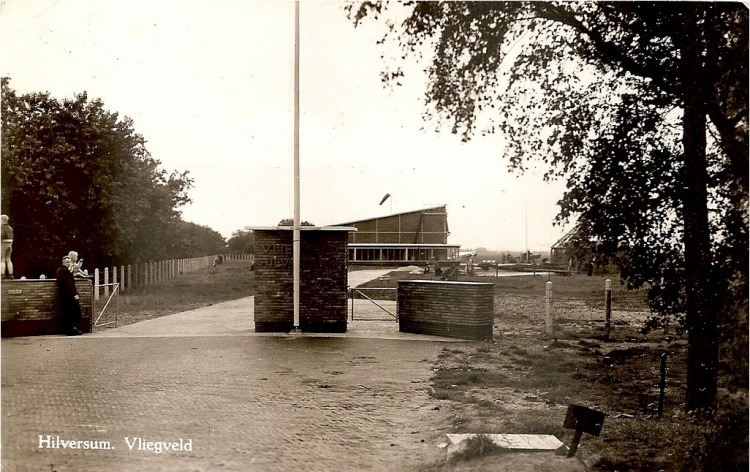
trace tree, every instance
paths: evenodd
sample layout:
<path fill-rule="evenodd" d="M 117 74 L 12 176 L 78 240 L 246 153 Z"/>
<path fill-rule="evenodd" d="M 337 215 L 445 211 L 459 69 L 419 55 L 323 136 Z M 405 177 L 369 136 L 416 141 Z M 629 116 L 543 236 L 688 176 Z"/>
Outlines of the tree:
<path fill-rule="evenodd" d="M 383 44 L 393 40 L 402 50 L 401 60 L 432 52 L 427 70 L 426 117 L 447 123 L 466 140 L 480 133 L 503 132 L 511 168 L 522 171 L 529 160 L 540 160 L 550 166 L 545 178 L 567 177 L 568 190 L 561 200 L 560 222 L 577 217 L 583 240 L 597 239 L 597 257 L 617 262 L 629 287 L 648 286 L 651 303 L 665 317 L 677 317 L 689 332 L 686 409 L 704 411 L 715 405 L 719 359 L 718 326 L 747 305 L 748 189 L 748 11 L 742 3 L 636 2 L 409 2 L 394 9 L 404 17 L 400 23 L 391 20 Z M 365 2 L 349 11 L 355 25 L 368 15 L 378 18 L 388 9 L 384 4 Z M 384 80 L 404 79 L 401 67 L 384 72 Z"/>
<path fill-rule="evenodd" d="M 133 121 L 106 110 L 101 100 L 89 100 L 85 93 L 61 101 L 45 93 L 18 94 L 10 88 L 9 78 L 2 78 L 2 211 L 10 215 L 15 230 L 14 257 L 18 274 L 37 278 L 41 272 L 49 274 L 59 265 L 61 256 L 71 250 L 78 250 L 88 267 L 100 267 L 163 258 L 174 240 L 172 231 L 179 220 L 178 207 L 189 201 L 187 193 L 191 183 L 187 173 L 166 173 L 146 150 L 144 138 L 133 130 Z"/>
<path fill-rule="evenodd" d="M 175 243 L 170 252 L 165 255 L 169 259 L 213 255 L 216 255 L 225 252 L 226 242 L 222 235 L 209 227 L 188 222 L 180 221 L 175 224 L 174 239 Z"/>
<path fill-rule="evenodd" d="M 281 219 L 277 226 L 293 226 L 294 224 L 294 220 L 289 218 Z M 315 225 L 306 221 L 302 221 L 299 226 L 313 226 Z"/>
<path fill-rule="evenodd" d="M 236 230 L 232 235 L 232 236 L 227 243 L 228 247 L 231 252 L 239 253 L 254 254 L 254 245 L 255 237 L 253 231 Z"/>

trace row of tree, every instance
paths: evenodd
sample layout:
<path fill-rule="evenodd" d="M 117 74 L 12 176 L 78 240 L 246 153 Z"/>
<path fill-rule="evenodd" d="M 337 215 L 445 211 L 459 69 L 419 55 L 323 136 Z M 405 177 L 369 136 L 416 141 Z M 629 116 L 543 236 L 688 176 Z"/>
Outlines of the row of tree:
<path fill-rule="evenodd" d="M 241 253 L 254 254 L 254 248 L 255 236 L 253 230 L 236 230 L 226 244 L 229 252 L 236 253 Z M 280 220 L 277 226 L 293 226 L 294 220 L 289 218 L 285 218 Z M 314 226 L 313 224 L 307 221 L 302 221 L 300 226 Z"/>
<path fill-rule="evenodd" d="M 740 2 L 412 2 L 399 3 L 363 2 L 348 9 L 355 26 L 368 16 L 388 22 L 385 36 L 379 43 L 396 47 L 400 52 L 382 74 L 385 81 L 397 85 L 405 80 L 404 63 L 427 59 L 426 117 L 448 126 L 467 140 L 478 134 L 502 132 L 511 169 L 521 170 L 532 161 L 548 164 L 547 178 L 567 178 L 567 191 L 560 202 L 559 221 L 578 220 L 579 244 L 585 248 L 594 240 L 597 259 L 618 263 L 628 287 L 647 287 L 654 308 L 662 321 L 676 319 L 689 333 L 686 409 L 708 411 L 715 405 L 721 344 L 724 360 L 730 360 L 740 384 L 747 389 L 748 233 L 748 7 Z"/>
<path fill-rule="evenodd" d="M 166 172 L 147 150 L 145 139 L 134 130 L 133 121 L 105 109 L 101 100 L 89 100 L 85 92 L 70 99 L 59 100 L 46 93 L 17 94 L 10 86 L 10 79 L 2 78 L 2 212 L 9 215 L 14 232 L 13 257 L 16 276 L 37 277 L 41 274 L 51 274 L 59 264 L 61 256 L 71 250 L 77 250 L 85 260 L 85 267 L 99 267 L 214 254 L 225 251 L 225 240 L 219 233 L 207 227 L 184 221 L 180 218 L 179 207 L 190 201 L 187 193 L 192 184 L 187 172 Z"/>

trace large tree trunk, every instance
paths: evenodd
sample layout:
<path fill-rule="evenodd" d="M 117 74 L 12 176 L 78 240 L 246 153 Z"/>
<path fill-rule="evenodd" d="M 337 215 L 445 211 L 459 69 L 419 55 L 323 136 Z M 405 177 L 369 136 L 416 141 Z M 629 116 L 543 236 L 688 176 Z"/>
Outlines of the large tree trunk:
<path fill-rule="evenodd" d="M 688 351 L 686 407 L 688 411 L 711 409 L 714 405 L 717 388 L 718 348 L 717 315 L 712 309 L 716 295 L 711 289 L 711 249 L 708 210 L 708 178 L 706 154 L 706 118 L 707 110 L 705 74 L 702 54 L 703 43 L 694 6 L 686 4 L 685 34 L 681 48 L 681 61 L 684 92 L 683 138 L 684 154 L 683 220 L 684 224 L 686 306 L 686 318 L 688 333 Z"/>

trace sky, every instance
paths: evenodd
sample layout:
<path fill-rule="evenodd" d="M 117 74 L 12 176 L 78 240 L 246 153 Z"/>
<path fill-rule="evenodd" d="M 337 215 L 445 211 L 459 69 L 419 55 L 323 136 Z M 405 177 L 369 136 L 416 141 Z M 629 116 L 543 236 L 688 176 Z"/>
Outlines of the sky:
<path fill-rule="evenodd" d="M 132 119 L 134 130 L 146 138 L 148 150 L 167 172 L 187 170 L 194 182 L 189 194 L 193 202 L 181 208 L 183 219 L 214 229 L 226 237 L 249 226 L 273 226 L 294 212 L 293 167 L 294 3 L 289 1 L 166 1 L 0 0 L 0 75 L 10 77 L 11 87 L 20 93 L 47 92 L 60 100 L 85 91 L 90 99 L 101 98 L 106 109 Z M 301 219 L 324 226 L 447 204 L 450 243 L 467 248 L 544 252 L 571 227 L 552 226 L 565 187 L 563 182 L 544 183 L 543 168 L 527 170 L 523 175 L 509 171 L 500 134 L 474 138 L 467 143 L 432 122 L 423 122 L 426 81 L 421 65 L 410 63 L 401 87 L 385 88 L 379 78 L 391 51 L 375 43 L 387 28 L 385 22 L 367 21 L 355 29 L 340 2 L 302 1 L 300 8 L 300 145 Z M 386 192 L 393 197 L 379 206 Z"/>

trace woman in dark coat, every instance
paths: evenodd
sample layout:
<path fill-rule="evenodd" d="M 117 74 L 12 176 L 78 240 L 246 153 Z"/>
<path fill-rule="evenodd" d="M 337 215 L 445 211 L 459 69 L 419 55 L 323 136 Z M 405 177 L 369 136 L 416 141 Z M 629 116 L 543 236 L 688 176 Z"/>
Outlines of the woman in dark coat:
<path fill-rule="evenodd" d="M 79 335 L 83 333 L 77 328 L 82 316 L 81 309 L 73 275 L 70 269 L 66 263 L 70 261 L 70 257 L 64 256 L 62 265 L 56 270 L 56 281 L 59 295 L 60 317 L 61 328 L 64 333 L 70 335 Z"/>

